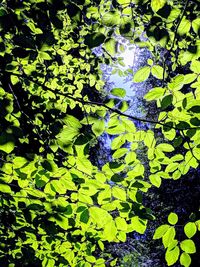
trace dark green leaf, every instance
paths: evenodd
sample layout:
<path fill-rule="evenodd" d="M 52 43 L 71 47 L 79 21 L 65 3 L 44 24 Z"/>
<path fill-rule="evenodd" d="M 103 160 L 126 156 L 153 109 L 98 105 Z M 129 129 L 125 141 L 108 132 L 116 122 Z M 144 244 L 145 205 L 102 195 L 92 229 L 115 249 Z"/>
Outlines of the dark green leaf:
<path fill-rule="evenodd" d="M 85 40 L 85 44 L 89 46 L 91 48 L 93 48 L 101 45 L 101 43 L 102 45 L 105 39 L 106 38 L 104 34 L 96 32 L 94 32 L 94 33 L 86 35 Z"/>
<path fill-rule="evenodd" d="M 165 109 L 172 104 L 173 98 L 173 96 L 172 95 L 168 95 L 164 97 L 161 101 L 161 108 L 164 109 Z"/>

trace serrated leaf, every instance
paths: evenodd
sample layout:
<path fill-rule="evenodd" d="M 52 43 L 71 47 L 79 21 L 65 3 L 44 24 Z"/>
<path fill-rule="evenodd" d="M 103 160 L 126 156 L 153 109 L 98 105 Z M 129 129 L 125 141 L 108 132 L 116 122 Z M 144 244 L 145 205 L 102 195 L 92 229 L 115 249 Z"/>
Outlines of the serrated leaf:
<path fill-rule="evenodd" d="M 196 224 L 193 222 L 188 222 L 184 227 L 184 231 L 187 237 L 190 238 L 194 236 L 196 234 L 197 230 Z"/>
<path fill-rule="evenodd" d="M 148 78 L 150 74 L 151 69 L 150 66 L 145 66 L 141 68 L 134 74 L 133 78 L 133 82 L 137 83 L 142 82 L 143 82 L 148 79 Z"/>

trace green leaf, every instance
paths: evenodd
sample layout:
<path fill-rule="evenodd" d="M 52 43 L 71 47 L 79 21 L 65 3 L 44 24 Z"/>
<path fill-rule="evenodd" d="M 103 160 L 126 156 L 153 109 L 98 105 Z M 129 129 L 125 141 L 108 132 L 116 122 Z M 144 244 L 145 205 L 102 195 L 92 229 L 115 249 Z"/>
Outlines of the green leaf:
<path fill-rule="evenodd" d="M 151 68 L 149 66 L 145 66 L 141 68 L 134 74 L 133 78 L 133 82 L 137 83 L 142 82 L 143 82 L 148 79 L 148 78 L 150 74 Z"/>
<path fill-rule="evenodd" d="M 86 224 L 87 224 L 87 223 L 89 219 L 89 213 L 88 209 L 86 209 L 81 213 L 80 220 L 80 221 Z"/>
<path fill-rule="evenodd" d="M 11 194 L 12 192 L 12 191 L 9 185 L 5 184 L 0 184 L 0 192 L 7 193 Z"/>
<path fill-rule="evenodd" d="M 110 242 L 113 241 L 114 241 L 115 237 L 116 239 L 117 229 L 113 220 L 112 220 L 108 222 L 105 226 L 103 234 L 105 239 Z"/>
<path fill-rule="evenodd" d="M 191 27 L 191 23 L 190 20 L 186 19 L 186 16 L 184 16 L 183 19 L 182 19 L 177 31 L 180 36 L 181 34 L 181 36 L 188 33 L 189 32 Z"/>
<path fill-rule="evenodd" d="M 185 225 L 184 230 L 184 231 L 187 237 L 190 238 L 194 236 L 196 234 L 197 230 L 196 224 L 193 222 L 189 222 Z"/>
<path fill-rule="evenodd" d="M 115 220 L 116 226 L 118 230 L 126 231 L 127 229 L 127 224 L 125 219 L 120 217 L 117 217 Z"/>
<path fill-rule="evenodd" d="M 99 120 L 101 119 L 97 120 L 96 120 L 94 124 L 92 125 L 92 129 L 93 133 L 97 136 L 99 136 L 104 132 L 105 128 L 105 124 L 104 120 Z"/>
<path fill-rule="evenodd" d="M 126 96 L 126 90 L 122 88 L 114 88 L 110 91 L 112 95 L 123 98 Z"/>
<path fill-rule="evenodd" d="M 117 53 L 117 43 L 115 39 L 113 38 L 108 38 L 104 43 L 105 48 L 110 55 L 113 56 Z"/>
<path fill-rule="evenodd" d="M 39 58 L 46 60 L 51 60 L 52 59 L 48 53 L 47 52 L 39 51 L 38 56 L 39 54 Z"/>
<path fill-rule="evenodd" d="M 156 100 L 163 96 L 165 92 L 165 89 L 160 87 L 156 87 L 154 88 L 147 93 L 144 97 L 147 101 Z"/>
<path fill-rule="evenodd" d="M 163 234 L 162 241 L 165 248 L 169 247 L 170 245 L 174 240 L 176 233 L 175 229 L 173 228 L 175 227 L 170 227 L 164 235 Z"/>
<path fill-rule="evenodd" d="M 124 156 L 128 151 L 128 149 L 126 148 L 120 148 L 116 150 L 112 156 L 114 159 L 120 158 Z"/>
<path fill-rule="evenodd" d="M 168 222 L 173 225 L 175 225 L 178 221 L 178 217 L 176 213 L 171 212 L 168 217 Z"/>
<path fill-rule="evenodd" d="M 119 24 L 120 22 L 120 15 L 119 11 L 110 11 L 106 13 L 105 13 L 102 18 L 102 21 L 103 25 L 108 26 L 114 26 Z"/>
<path fill-rule="evenodd" d="M 85 40 L 85 44 L 89 46 L 91 48 L 93 48 L 101 45 L 101 43 L 102 45 L 106 37 L 105 35 L 99 32 L 94 32 L 94 33 L 86 35 Z"/>
<path fill-rule="evenodd" d="M 14 139 L 13 135 L 7 133 L 3 133 L 0 137 L 0 150 L 1 150 L 7 153 L 7 154 L 11 153 L 14 149 L 15 145 L 14 143 Z"/>
<path fill-rule="evenodd" d="M 168 95 L 164 97 L 161 101 L 161 108 L 164 109 L 165 109 L 171 105 L 173 100 L 173 95 Z"/>
<path fill-rule="evenodd" d="M 192 107 L 188 110 L 194 113 L 200 113 L 200 105 L 196 105 Z"/>
<path fill-rule="evenodd" d="M 166 225 L 162 225 L 157 228 L 154 234 L 153 239 L 158 239 L 162 238 L 165 233 L 167 232 L 170 227 L 169 225 L 165 224 Z"/>
<path fill-rule="evenodd" d="M 153 67 L 152 65 L 151 71 L 152 75 L 157 78 L 161 80 L 163 79 L 163 74 L 164 72 L 163 67 L 162 67 L 158 65 L 154 65 Z"/>
<path fill-rule="evenodd" d="M 185 240 L 180 243 L 180 245 L 182 250 L 187 253 L 192 254 L 196 252 L 196 248 L 194 242 L 192 240 L 188 239 Z"/>
<path fill-rule="evenodd" d="M 166 0 L 151 0 L 151 7 L 154 12 L 156 12 L 164 6 L 166 2 Z"/>
<path fill-rule="evenodd" d="M 146 229 L 146 227 L 147 221 L 145 220 L 140 219 L 138 216 L 133 216 L 135 217 L 131 218 L 131 230 L 134 231 L 135 231 L 141 234 L 145 234 L 144 233 Z"/>
<path fill-rule="evenodd" d="M 170 144 L 166 143 L 163 143 L 159 144 L 156 148 L 162 151 L 166 152 L 170 152 L 174 151 L 174 147 Z"/>
<path fill-rule="evenodd" d="M 166 262 L 167 260 L 167 265 L 170 266 L 176 263 L 179 257 L 180 251 L 179 247 L 177 246 L 171 250 L 169 249 L 167 249 L 165 256 Z"/>
<path fill-rule="evenodd" d="M 112 188 L 112 193 L 113 197 L 117 198 L 115 199 L 119 199 L 125 201 L 126 201 L 126 194 L 125 190 L 119 187 L 115 186 Z"/>
<path fill-rule="evenodd" d="M 150 180 L 153 185 L 159 188 L 161 184 L 162 181 L 159 175 L 157 174 L 151 174 L 149 177 Z"/>
<path fill-rule="evenodd" d="M 181 265 L 183 265 L 185 267 L 189 267 L 191 263 L 191 259 L 190 255 L 189 255 L 185 252 L 183 252 L 180 257 L 180 261 Z"/>

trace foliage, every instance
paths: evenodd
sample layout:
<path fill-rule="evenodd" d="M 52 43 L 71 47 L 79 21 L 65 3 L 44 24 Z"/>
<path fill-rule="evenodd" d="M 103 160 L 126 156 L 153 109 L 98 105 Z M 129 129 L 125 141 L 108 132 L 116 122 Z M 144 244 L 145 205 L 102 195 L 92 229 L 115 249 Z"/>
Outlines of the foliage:
<path fill-rule="evenodd" d="M 0 96 L 1 121 L 0 132 L 1 170 L 0 174 L 1 216 L 0 230 L 1 234 L 0 261 L 3 266 L 97 266 L 102 267 L 108 265 L 113 266 L 117 265 L 117 258 L 110 262 L 108 256 L 104 257 L 104 247 L 109 242 L 125 242 L 128 233 L 135 231 L 141 234 L 145 232 L 148 220 L 155 218 L 149 209 L 143 205 L 142 196 L 153 186 L 159 187 L 164 179 L 180 179 L 192 168 L 198 168 L 200 157 L 200 140 L 199 136 L 200 116 L 200 98 L 199 75 L 200 71 L 199 14 L 199 2 L 193 1 L 180 2 L 155 0 L 119 0 L 115 1 L 65 0 L 39 0 L 35 1 L 1 0 L 0 5 L 0 26 L 1 30 L 0 45 L 0 75 L 1 79 Z M 101 70 L 101 63 L 110 64 L 118 50 L 117 34 L 123 36 L 140 46 L 146 46 L 152 52 L 153 60 L 134 74 L 132 82 L 142 82 L 152 75 L 160 81 L 160 86 L 150 90 L 144 98 L 148 101 L 156 101 L 159 114 L 157 122 L 133 117 L 125 114 L 127 103 L 122 98 L 126 96 L 123 88 L 114 88 L 111 92 L 114 97 L 101 97 L 104 87 Z M 189 266 L 191 262 L 190 254 L 197 252 L 193 238 L 199 228 L 199 220 L 186 221 L 184 227 L 186 239 L 177 241 L 176 234 L 177 213 L 170 213 L 168 219 L 169 224 L 162 225 L 155 231 L 154 239 L 161 238 L 166 249 L 166 260 L 168 265 L 172 265 L 180 259 L 181 266 Z M 104 132 L 112 136 L 111 148 L 113 152 L 112 162 L 106 162 L 102 168 L 94 164 L 90 154 L 91 148 Z M 153 129 L 141 130 L 134 125 L 136 121 L 151 123 L 163 134 L 163 142 L 159 143 Z M 147 149 L 148 168 L 145 167 L 138 154 L 138 147 L 142 143 Z M 100 58 L 93 53 L 93 48 L 102 45 L 103 54 Z M 180 145 L 184 153 L 179 152 Z"/>

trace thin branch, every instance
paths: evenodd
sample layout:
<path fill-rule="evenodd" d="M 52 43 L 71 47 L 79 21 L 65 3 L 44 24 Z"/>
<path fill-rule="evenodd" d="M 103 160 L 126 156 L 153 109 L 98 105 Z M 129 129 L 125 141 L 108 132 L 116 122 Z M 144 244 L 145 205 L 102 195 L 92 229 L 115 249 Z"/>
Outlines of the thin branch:
<path fill-rule="evenodd" d="M 180 130 L 174 126 L 172 126 L 166 125 L 166 124 L 159 121 L 156 121 L 148 119 L 138 118 L 138 117 L 123 113 L 119 109 L 110 107 L 104 103 L 102 102 L 90 101 L 82 100 L 84 99 L 74 97 L 72 94 L 68 93 L 61 92 L 57 90 L 54 90 L 50 88 L 43 84 L 41 84 L 29 77 L 24 73 L 25 78 L 39 86 L 45 91 L 49 91 L 55 94 L 56 94 L 60 95 L 77 102 L 83 104 L 94 105 L 106 108 L 108 110 L 118 114 L 119 115 L 129 118 L 133 120 L 138 121 L 145 123 L 160 124 L 158 125 L 164 126 L 171 129 Z M 200 129 L 200 127 L 192 127 L 188 128 L 183 129 L 185 130 L 192 129 Z M 18 74 L 14 74 L 17 76 L 21 77 L 23 75 Z"/>

